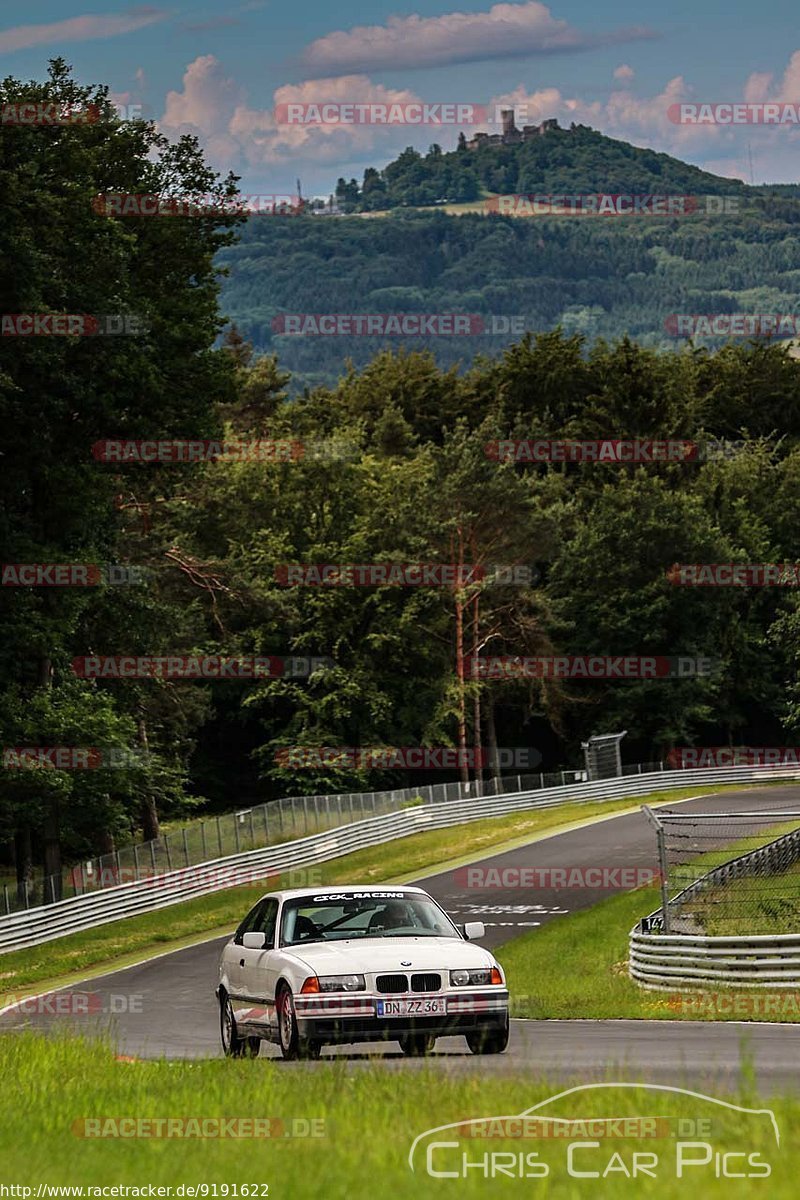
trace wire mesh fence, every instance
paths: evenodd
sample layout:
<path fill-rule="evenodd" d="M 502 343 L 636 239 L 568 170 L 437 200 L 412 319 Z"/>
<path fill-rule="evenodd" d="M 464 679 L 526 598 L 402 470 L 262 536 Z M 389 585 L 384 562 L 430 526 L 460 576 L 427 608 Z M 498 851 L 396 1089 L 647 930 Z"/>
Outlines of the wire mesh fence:
<path fill-rule="evenodd" d="M 650 921 L 649 929 L 662 929 L 665 933 L 704 936 L 737 936 L 800 932 L 800 810 L 775 807 L 769 811 L 732 813 L 722 812 L 695 814 L 646 811 L 656 830 L 662 894 L 661 913 Z"/>
<path fill-rule="evenodd" d="M 240 853 L 308 836 L 371 817 L 399 811 L 405 807 L 555 787 L 585 781 L 585 770 L 562 770 L 557 772 L 522 775 L 466 783 L 454 782 L 374 792 L 292 797 L 243 807 L 232 813 L 193 821 L 146 842 L 131 842 L 108 854 L 77 863 L 56 876 L 45 876 L 40 872 L 18 883 L 11 876 L 0 877 L 0 916 L 130 882 L 156 878 L 177 869 L 200 865 Z M 662 769 L 662 763 L 635 765 L 624 770 L 624 775 Z"/>

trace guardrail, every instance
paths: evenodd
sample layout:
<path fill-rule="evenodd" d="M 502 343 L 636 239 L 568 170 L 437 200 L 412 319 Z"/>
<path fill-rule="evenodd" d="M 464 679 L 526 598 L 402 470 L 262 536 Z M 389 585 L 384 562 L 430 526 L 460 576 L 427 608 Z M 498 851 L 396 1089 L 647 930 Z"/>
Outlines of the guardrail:
<path fill-rule="evenodd" d="M 741 988 L 776 987 L 800 987 L 800 934 L 745 936 L 740 937 L 724 936 L 708 937 L 641 933 L 638 925 L 631 931 L 629 969 L 631 977 L 641 986 L 654 990 L 674 990 L 678 988 L 704 988 L 716 985 Z"/>
<path fill-rule="evenodd" d="M 636 923 L 630 935 L 629 974 L 640 986 L 654 990 L 671 990 L 677 987 L 701 989 L 717 985 L 737 988 L 782 987 L 800 987 L 800 934 L 758 935 L 701 935 L 690 933 L 666 933 L 644 928 L 649 923 L 663 920 L 661 908 Z M 783 835 L 754 850 L 737 856 L 710 870 L 665 903 L 670 909 L 708 889 L 768 871 L 779 872 L 794 864 L 800 856 L 800 833 L 800 828 Z M 775 813 L 775 817 L 788 816 L 800 817 L 800 813 Z M 675 918 L 671 918 L 670 927 L 674 927 Z"/>
<path fill-rule="evenodd" d="M 550 788 L 545 800 L 540 790 L 423 805 L 359 821 L 290 842 L 211 860 L 201 865 L 170 871 L 0 918 L 0 954 L 50 941 L 107 923 L 156 910 L 230 886 L 274 878 L 283 871 L 326 862 L 346 854 L 424 831 L 519 811 L 545 809 L 568 801 L 579 805 L 590 801 L 630 798 L 650 792 L 707 784 L 754 782 L 798 778 L 797 768 L 735 766 L 715 769 L 672 770 Z"/>

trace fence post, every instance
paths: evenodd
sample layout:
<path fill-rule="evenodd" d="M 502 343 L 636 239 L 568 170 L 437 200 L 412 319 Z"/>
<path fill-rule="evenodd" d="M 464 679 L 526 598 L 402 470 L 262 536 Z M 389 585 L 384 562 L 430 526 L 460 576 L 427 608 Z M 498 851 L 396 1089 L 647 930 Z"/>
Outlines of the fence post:
<path fill-rule="evenodd" d="M 183 840 L 185 863 L 186 868 L 190 865 L 189 860 L 189 855 L 187 835 L 187 830 L 185 825 L 183 828 Z"/>
<path fill-rule="evenodd" d="M 661 884 L 663 930 L 665 934 L 670 934 L 670 920 L 668 894 L 668 871 L 664 835 L 664 825 L 648 805 L 642 805 L 643 813 L 656 830 L 657 846 Z"/>
<path fill-rule="evenodd" d="M 263 806 L 264 831 L 265 839 L 265 845 L 269 844 L 268 807 L 266 803 Z"/>
<path fill-rule="evenodd" d="M 115 850 L 116 872 L 116 879 L 118 884 L 122 882 L 121 877 L 121 862 L 119 849 Z"/>
<path fill-rule="evenodd" d="M 233 819 L 236 849 L 237 855 L 240 851 L 239 815 L 234 812 Z"/>
<path fill-rule="evenodd" d="M 279 833 L 282 837 L 284 831 L 283 812 L 282 806 L 284 801 L 282 797 L 278 803 L 278 813 L 279 829 Z"/>
<path fill-rule="evenodd" d="M 307 800 L 307 796 L 302 796 L 303 804 L 304 828 L 305 834 L 308 834 L 308 819 Z"/>
<path fill-rule="evenodd" d="M 222 856 L 223 850 L 221 832 L 220 819 L 219 814 L 216 818 L 216 823 L 218 842 L 218 848 L 220 857 Z"/>
<path fill-rule="evenodd" d="M 168 834 L 164 834 L 164 846 L 167 858 L 168 870 L 171 871 L 172 867 L 171 853 L 168 840 Z"/>
<path fill-rule="evenodd" d="M 5 911 L 6 915 L 9 915 L 10 911 L 7 885 L 4 882 L 3 886 L 4 898 Z"/>
<path fill-rule="evenodd" d="M 151 838 L 150 842 L 151 864 L 154 878 L 157 874 L 157 866 L 155 848 L 155 840 Z"/>
<path fill-rule="evenodd" d="M 139 868 L 138 849 L 138 845 L 135 841 L 133 844 L 133 848 L 135 871 L 135 876 L 137 883 L 139 879 Z"/>
<path fill-rule="evenodd" d="M 202 847 L 203 861 L 208 861 L 208 855 L 206 835 L 206 822 L 202 820 L 200 824 Z"/>

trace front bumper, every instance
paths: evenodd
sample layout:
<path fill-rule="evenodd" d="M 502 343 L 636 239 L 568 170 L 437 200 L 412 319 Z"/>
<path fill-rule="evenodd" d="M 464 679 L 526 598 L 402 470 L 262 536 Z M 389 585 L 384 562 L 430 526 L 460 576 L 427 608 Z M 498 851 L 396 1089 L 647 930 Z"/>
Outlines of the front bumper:
<path fill-rule="evenodd" d="M 429 1033 L 438 1036 L 453 1036 L 504 1029 L 508 1021 L 509 993 L 505 988 L 495 987 L 491 991 L 471 992 L 465 995 L 451 992 L 417 994 L 401 997 L 381 995 L 315 996 L 296 995 L 294 999 L 298 1031 L 301 1037 L 329 1044 L 393 1040 L 415 1033 Z M 396 998 L 446 1000 L 446 1012 L 432 1015 L 422 1014 L 387 1017 L 377 1015 L 377 1002 Z"/>

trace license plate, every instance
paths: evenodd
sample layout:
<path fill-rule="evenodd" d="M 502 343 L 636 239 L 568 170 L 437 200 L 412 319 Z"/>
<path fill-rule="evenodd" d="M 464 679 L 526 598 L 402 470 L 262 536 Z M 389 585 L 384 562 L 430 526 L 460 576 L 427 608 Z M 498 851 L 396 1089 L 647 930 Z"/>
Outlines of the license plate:
<path fill-rule="evenodd" d="M 441 1015 L 446 1015 L 446 997 L 416 999 L 378 1000 L 376 1004 L 376 1015 L 380 1017 L 395 1017 Z"/>

